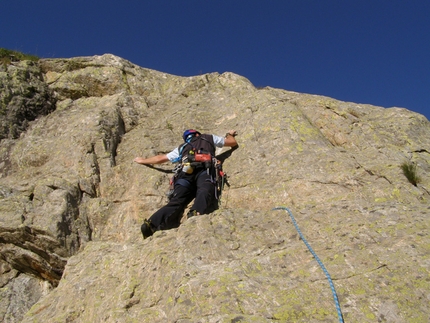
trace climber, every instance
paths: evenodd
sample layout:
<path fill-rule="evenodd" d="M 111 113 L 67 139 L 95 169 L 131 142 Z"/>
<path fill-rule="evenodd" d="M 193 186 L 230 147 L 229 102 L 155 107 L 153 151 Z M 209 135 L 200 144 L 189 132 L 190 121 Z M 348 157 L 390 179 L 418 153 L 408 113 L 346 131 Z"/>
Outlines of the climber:
<path fill-rule="evenodd" d="M 187 215 L 188 218 L 197 215 L 208 214 L 216 193 L 214 178 L 214 171 L 213 162 L 215 154 L 215 147 L 230 147 L 234 148 L 238 145 L 235 137 L 238 133 L 234 130 L 231 130 L 223 137 L 207 134 L 203 134 L 190 128 L 183 133 L 183 137 L 184 143 L 167 154 L 158 155 L 147 158 L 139 157 L 134 158 L 134 162 L 144 165 L 160 164 L 170 161 L 174 163 L 179 163 L 179 170 L 169 202 L 164 206 L 152 215 L 149 219 L 145 219 L 141 227 L 142 234 L 145 239 L 152 235 L 155 231 L 174 228 L 179 226 L 184 210 L 191 201 L 195 199 Z"/>

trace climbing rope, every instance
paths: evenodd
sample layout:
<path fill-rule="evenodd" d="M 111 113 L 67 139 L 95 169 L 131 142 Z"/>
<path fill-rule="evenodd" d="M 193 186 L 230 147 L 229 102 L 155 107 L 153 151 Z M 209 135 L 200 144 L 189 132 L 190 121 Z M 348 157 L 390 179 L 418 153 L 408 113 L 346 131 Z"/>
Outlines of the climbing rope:
<path fill-rule="evenodd" d="M 318 263 L 326 276 L 329 282 L 330 287 L 332 291 L 333 296 L 339 320 L 340 323 L 344 323 L 343 317 L 339 303 L 336 291 L 332 280 L 330 276 L 330 275 L 325 267 L 322 262 L 312 248 L 303 235 L 295 220 L 295 219 L 291 211 L 286 207 L 276 207 L 272 209 L 275 210 L 286 210 L 288 213 L 296 229 L 300 236 L 300 237 L 307 247 Z"/>

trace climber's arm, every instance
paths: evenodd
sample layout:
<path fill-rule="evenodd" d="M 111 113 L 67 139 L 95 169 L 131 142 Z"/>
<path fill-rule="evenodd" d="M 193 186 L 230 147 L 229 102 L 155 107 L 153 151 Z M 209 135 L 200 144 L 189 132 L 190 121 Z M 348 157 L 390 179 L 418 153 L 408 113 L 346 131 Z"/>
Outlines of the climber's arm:
<path fill-rule="evenodd" d="M 137 157 L 133 161 L 139 164 L 146 165 L 155 164 L 159 164 L 164 163 L 169 161 L 169 160 L 167 154 L 157 155 L 147 158 L 139 157 Z"/>

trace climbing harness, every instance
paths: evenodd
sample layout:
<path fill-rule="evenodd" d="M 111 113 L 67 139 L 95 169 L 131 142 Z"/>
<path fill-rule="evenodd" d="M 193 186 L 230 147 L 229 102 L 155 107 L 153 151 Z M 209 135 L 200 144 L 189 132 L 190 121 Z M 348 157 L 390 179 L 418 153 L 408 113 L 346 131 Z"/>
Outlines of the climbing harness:
<path fill-rule="evenodd" d="M 225 185 L 230 186 L 226 172 L 223 171 L 222 166 L 222 162 L 214 157 L 211 157 L 211 162 L 206 161 L 207 165 L 206 168 L 206 172 L 209 173 L 211 168 L 214 170 L 211 181 L 216 187 L 215 192 L 215 197 L 219 204 L 220 202 L 221 196 L 224 189 Z M 173 195 L 175 185 L 181 185 L 190 188 L 191 184 L 187 180 L 182 178 L 178 178 L 180 173 L 184 171 L 193 173 L 194 167 L 192 163 L 179 163 L 173 170 L 173 175 L 169 181 L 169 189 L 166 195 L 169 200 Z"/>
<path fill-rule="evenodd" d="M 339 320 L 340 323 L 344 323 L 343 317 L 334 285 L 329 273 L 321 261 L 303 235 L 297 224 L 297 223 L 291 211 L 286 207 L 276 207 L 271 210 L 286 210 L 288 213 L 300 237 L 307 247 L 318 263 L 326 276 L 329 282 L 330 287 L 332 291 L 333 296 Z"/>
<path fill-rule="evenodd" d="M 211 181 L 215 186 L 215 198 L 218 202 L 218 206 L 220 203 L 220 198 L 225 185 L 229 186 L 227 179 L 227 175 L 222 168 L 222 162 L 203 149 L 196 149 L 192 143 L 193 138 L 192 136 L 196 133 L 201 134 L 194 130 L 187 130 L 183 136 L 185 143 L 178 147 L 179 156 L 172 162 L 177 163 L 173 171 L 174 175 L 170 178 L 169 185 L 169 190 L 166 195 L 169 201 L 173 195 L 174 189 L 176 184 L 191 188 L 191 184 L 187 180 L 180 177 L 181 172 L 192 174 L 196 168 L 201 170 L 202 165 L 208 175 L 211 175 Z M 187 155 L 188 156 L 183 156 L 183 150 L 188 145 L 192 146 Z M 207 142 L 215 149 L 215 146 L 210 141 L 203 137 L 199 136 L 198 138 Z"/>

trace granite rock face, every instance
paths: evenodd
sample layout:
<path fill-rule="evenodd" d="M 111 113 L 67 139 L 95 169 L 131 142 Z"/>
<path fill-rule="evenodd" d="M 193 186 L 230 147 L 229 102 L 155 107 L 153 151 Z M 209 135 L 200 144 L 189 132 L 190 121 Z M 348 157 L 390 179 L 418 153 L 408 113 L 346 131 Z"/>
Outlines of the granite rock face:
<path fill-rule="evenodd" d="M 7 138 L 17 139 L 21 133 L 27 129 L 29 123 L 40 116 L 47 115 L 55 109 L 56 101 L 53 92 L 43 80 L 43 76 L 39 67 L 36 62 L 28 61 L 21 61 L 8 66 L 0 65 L 0 82 L 1 86 L 0 95 L 0 140 Z"/>
<path fill-rule="evenodd" d="M 24 105 L 36 117 L 24 118 L 3 102 L 22 102 L 23 94 L 18 92 L 11 96 L 10 86 L 2 86 L 2 114 L 19 125 L 19 135 L 4 126 L 0 144 L 0 318 L 5 322 L 333 322 L 338 316 L 329 284 L 324 273 L 300 237 L 288 212 L 274 207 L 288 207 L 307 242 L 325 265 L 335 286 L 345 322 L 428 322 L 430 293 L 430 123 L 424 116 L 401 108 L 384 108 L 271 88 L 255 88 L 247 79 L 232 73 L 180 77 L 142 68 L 116 56 L 107 54 L 102 56 L 41 60 L 28 67 L 31 75 L 39 75 L 39 90 L 46 103 Z M 217 152 L 225 156 L 224 169 L 229 176 L 230 186 L 224 190 L 220 208 L 211 214 L 184 220 L 179 228 L 157 233 L 144 241 L 139 231 L 141 222 L 164 204 L 172 165 L 162 165 L 152 168 L 133 163 L 134 157 L 165 153 L 180 145 L 183 130 L 188 128 L 223 135 L 229 128 L 238 130 L 239 148 L 231 152 L 228 147 Z M 414 164 L 420 180 L 415 186 L 404 175 L 400 166 L 405 163 Z M 2 80 L 17 66 L 9 66 Z M 21 88 L 28 88 L 28 81 L 23 79 Z"/>

